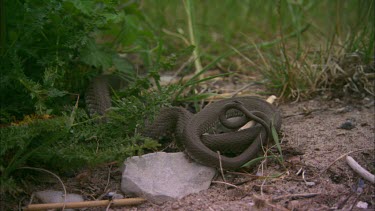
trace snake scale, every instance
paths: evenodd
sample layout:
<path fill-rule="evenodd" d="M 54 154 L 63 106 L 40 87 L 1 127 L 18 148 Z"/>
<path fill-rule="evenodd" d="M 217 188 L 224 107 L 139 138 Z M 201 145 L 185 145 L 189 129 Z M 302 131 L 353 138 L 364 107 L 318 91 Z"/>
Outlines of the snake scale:
<path fill-rule="evenodd" d="M 235 169 L 239 168 L 252 159 L 254 159 L 271 137 L 271 126 L 275 127 L 276 131 L 279 131 L 281 126 L 281 116 L 279 111 L 276 107 L 261 99 L 256 97 L 249 96 L 247 97 L 239 97 L 226 99 L 215 102 L 208 105 L 198 113 L 194 114 L 183 108 L 177 107 L 162 108 L 155 120 L 147 124 L 145 128 L 142 132 L 143 135 L 152 138 L 157 139 L 167 133 L 174 133 L 178 141 L 184 145 L 186 153 L 195 161 L 204 165 L 214 167 L 221 167 L 225 169 Z M 86 93 L 86 104 L 90 115 L 96 113 L 102 116 L 107 108 L 111 107 L 108 80 L 101 77 L 93 79 Z M 227 129 L 224 133 L 212 133 L 212 129 L 218 125 Z M 237 130 L 251 120 L 257 124 L 249 128 L 242 130 Z"/>

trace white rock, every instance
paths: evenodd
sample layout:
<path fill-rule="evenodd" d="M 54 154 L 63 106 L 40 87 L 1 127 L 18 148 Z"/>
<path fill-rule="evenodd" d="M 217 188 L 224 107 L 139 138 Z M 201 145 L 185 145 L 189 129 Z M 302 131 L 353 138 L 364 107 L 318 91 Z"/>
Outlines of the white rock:
<path fill-rule="evenodd" d="M 367 209 L 368 207 L 368 203 L 366 202 L 359 201 L 356 206 L 356 207 L 364 209 Z"/>
<path fill-rule="evenodd" d="M 64 192 L 60 191 L 49 190 L 45 190 L 43 191 L 39 191 L 35 193 L 35 197 L 37 198 L 44 203 L 60 203 L 64 202 Z M 65 202 L 80 202 L 84 201 L 84 199 L 81 195 L 77 194 L 67 194 L 65 198 Z M 74 209 L 64 209 L 68 211 Z"/>
<path fill-rule="evenodd" d="M 121 190 L 126 194 L 134 195 L 145 198 L 155 203 L 160 204 L 168 200 L 175 199 L 179 199 L 189 194 L 198 192 L 209 188 L 212 179 L 216 173 L 216 168 L 207 167 L 189 160 L 185 154 L 181 152 L 177 153 L 172 153 L 158 152 L 156 153 L 149 154 L 142 156 L 136 156 L 129 158 L 124 162 L 125 166 L 122 177 Z"/>

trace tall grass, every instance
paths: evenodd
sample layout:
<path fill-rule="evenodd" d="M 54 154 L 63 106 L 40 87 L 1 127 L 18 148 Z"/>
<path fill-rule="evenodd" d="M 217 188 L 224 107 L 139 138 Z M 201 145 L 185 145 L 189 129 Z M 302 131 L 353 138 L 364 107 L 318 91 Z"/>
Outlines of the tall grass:
<path fill-rule="evenodd" d="M 336 0 L 329 1 L 319 0 L 308 1 L 302 0 L 282 0 L 278 1 L 270 0 L 261 1 L 247 0 L 240 1 L 224 0 L 219 1 L 211 0 L 202 1 L 192 0 L 194 4 L 195 24 L 197 31 L 196 36 L 200 44 L 200 54 L 203 64 L 207 64 L 219 56 L 227 55 L 221 61 L 228 65 L 239 64 L 233 69 L 250 74 L 257 73 L 262 74 L 269 89 L 285 98 L 298 99 L 310 97 L 321 90 L 330 90 L 337 80 L 330 80 L 336 77 L 330 74 L 337 71 L 329 67 L 331 63 L 337 60 L 337 65 L 344 68 L 344 72 L 354 72 L 350 70 L 345 70 L 340 58 L 348 54 L 356 52 L 360 55 L 361 62 L 356 65 L 365 66 L 370 64 L 374 59 L 374 0 L 348 0 L 344 1 Z M 188 22 L 182 2 L 170 0 L 146 1 L 142 9 L 145 15 L 151 19 L 155 29 L 160 29 L 159 36 L 164 39 L 169 41 L 168 49 L 172 51 L 185 44 L 179 39 L 163 32 L 161 28 L 187 36 L 188 32 Z M 337 77 L 346 82 L 350 81 L 350 74 L 346 74 L 344 78 Z M 232 49 L 238 49 L 242 55 L 233 55 Z M 285 36 L 296 31 L 292 38 Z M 269 41 L 272 45 L 259 45 Z"/>

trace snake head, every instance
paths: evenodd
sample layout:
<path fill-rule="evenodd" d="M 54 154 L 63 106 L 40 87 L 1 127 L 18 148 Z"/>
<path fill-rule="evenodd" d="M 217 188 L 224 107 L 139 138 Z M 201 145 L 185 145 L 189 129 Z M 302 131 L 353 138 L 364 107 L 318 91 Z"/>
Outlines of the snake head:
<path fill-rule="evenodd" d="M 237 110 L 242 113 L 243 113 L 240 108 L 241 107 L 243 107 L 243 103 L 237 100 L 234 100 L 234 101 L 227 103 L 222 107 L 220 112 L 219 113 L 219 119 L 222 125 L 230 129 L 237 129 L 241 127 L 246 124 L 249 120 L 245 115 L 241 115 L 237 116 L 236 120 L 234 121 L 229 120 L 234 118 L 228 118 L 228 111 L 233 109 Z"/>

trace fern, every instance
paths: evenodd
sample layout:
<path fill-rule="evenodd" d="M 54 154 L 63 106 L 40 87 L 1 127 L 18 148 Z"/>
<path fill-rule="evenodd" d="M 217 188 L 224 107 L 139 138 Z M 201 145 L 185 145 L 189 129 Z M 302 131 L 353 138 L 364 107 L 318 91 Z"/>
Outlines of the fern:
<path fill-rule="evenodd" d="M 35 112 L 42 113 L 52 112 L 57 113 L 61 110 L 60 103 L 65 100 L 61 98 L 68 93 L 82 93 L 90 78 L 109 69 L 113 69 L 128 74 L 134 71 L 127 61 L 118 56 L 116 49 L 124 44 L 123 39 L 127 39 L 123 32 L 128 19 L 136 20 L 142 15 L 132 8 L 131 12 L 127 13 L 123 10 L 118 10 L 119 1 L 111 1 L 39 0 L 27 0 L 23 1 L 5 1 L 4 5 L 6 10 L 5 23 L 3 27 L 7 27 L 5 46 L 1 46 L 0 60 L 5 62 L 0 65 L 2 75 L 0 92 L 1 104 L 0 119 L 2 123 L 12 121 L 12 115 L 16 119 L 22 118 L 22 114 Z M 22 106 L 14 106 L 20 99 L 24 102 Z M 139 39 L 149 39 L 153 33 L 148 33 L 148 37 L 143 36 Z M 140 25 L 133 25 L 133 28 L 140 28 Z M 137 30 L 144 35 L 145 30 Z M 135 41 L 127 45 L 139 42 Z"/>

